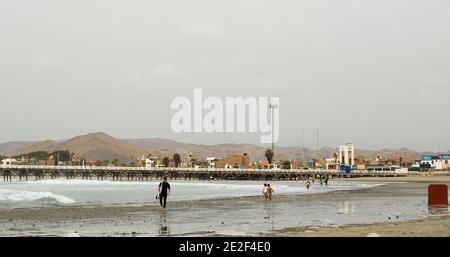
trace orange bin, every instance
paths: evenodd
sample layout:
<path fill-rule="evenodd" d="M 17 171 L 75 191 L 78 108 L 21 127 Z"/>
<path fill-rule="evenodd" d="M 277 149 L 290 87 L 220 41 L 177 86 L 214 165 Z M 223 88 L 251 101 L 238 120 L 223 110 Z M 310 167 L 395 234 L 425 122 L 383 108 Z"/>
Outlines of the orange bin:
<path fill-rule="evenodd" d="M 439 205 L 448 206 L 448 186 L 445 184 L 430 184 L 428 187 L 428 205 Z"/>

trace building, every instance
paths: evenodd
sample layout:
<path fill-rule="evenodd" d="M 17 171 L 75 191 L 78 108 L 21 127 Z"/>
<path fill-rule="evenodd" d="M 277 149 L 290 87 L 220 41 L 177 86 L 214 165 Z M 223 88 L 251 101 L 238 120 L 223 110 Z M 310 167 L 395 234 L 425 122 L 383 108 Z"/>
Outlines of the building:
<path fill-rule="evenodd" d="M 339 151 L 339 164 L 342 165 L 349 166 L 351 167 L 355 165 L 355 160 L 354 162 L 355 156 L 355 149 L 354 144 L 347 143 L 349 144 L 341 145 L 340 144 Z"/>
<path fill-rule="evenodd" d="M 438 156 L 438 161 L 436 165 L 436 169 L 439 170 L 443 170 L 450 169 L 450 154 L 442 154 Z"/>
<path fill-rule="evenodd" d="M 303 167 L 303 162 L 300 160 L 292 160 L 291 163 L 291 168 L 294 169 L 302 169 Z"/>
<path fill-rule="evenodd" d="M 234 168 L 249 168 L 249 156 L 246 152 L 241 155 L 232 155 L 222 159 L 215 161 L 215 167 L 218 168 L 225 168 L 229 169 Z"/>
<path fill-rule="evenodd" d="M 3 165 L 15 165 L 17 164 L 17 160 L 15 159 L 10 158 L 12 159 L 3 159 L 2 162 Z"/>
<path fill-rule="evenodd" d="M 443 170 L 450 169 L 450 154 L 442 154 L 437 156 L 425 155 L 421 157 L 420 168 L 426 169 L 430 169 Z"/>
<path fill-rule="evenodd" d="M 191 168 L 195 166 L 194 154 L 192 152 L 188 152 L 182 159 L 181 163 L 180 163 L 179 167 L 187 168 Z"/>
<path fill-rule="evenodd" d="M 325 161 L 325 169 L 328 170 L 335 170 L 339 169 L 339 159 L 337 154 L 334 154 L 334 156 L 330 158 L 326 158 Z"/>
<path fill-rule="evenodd" d="M 147 168 L 151 168 L 158 167 L 160 162 L 159 163 L 159 158 L 157 157 L 152 156 L 149 154 L 145 160 L 145 167 Z"/>
<path fill-rule="evenodd" d="M 50 156 L 47 160 L 47 166 L 56 166 L 58 164 L 57 160 L 54 155 L 50 155 Z"/>
<path fill-rule="evenodd" d="M 216 163 L 219 159 L 220 161 L 220 158 L 214 157 L 207 157 L 206 159 L 208 163 L 208 168 L 216 168 Z"/>

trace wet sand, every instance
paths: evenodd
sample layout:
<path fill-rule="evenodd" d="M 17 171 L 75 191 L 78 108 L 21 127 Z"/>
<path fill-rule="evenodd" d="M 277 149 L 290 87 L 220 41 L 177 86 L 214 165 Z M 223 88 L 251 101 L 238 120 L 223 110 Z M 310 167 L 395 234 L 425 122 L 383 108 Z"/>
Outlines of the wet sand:
<path fill-rule="evenodd" d="M 428 217 L 423 219 L 389 223 L 383 223 L 356 225 L 350 225 L 331 228 L 332 227 L 317 227 L 317 226 L 298 228 L 291 228 L 267 234 L 273 236 L 316 237 L 361 237 L 370 236 L 393 237 L 450 237 L 450 216 L 444 208 L 441 216 Z M 424 184 L 437 183 L 450 185 L 450 176 L 431 176 L 423 175 L 421 176 L 415 176 L 388 178 L 361 178 L 345 179 L 348 181 L 360 181 L 394 183 L 398 182 L 413 183 L 417 186 Z M 440 212 L 439 207 L 436 212 Z"/>
<path fill-rule="evenodd" d="M 270 236 L 287 237 L 364 237 L 369 236 L 392 237 L 450 237 L 450 216 L 443 216 L 441 217 L 430 217 L 425 219 L 419 220 L 401 222 L 357 225 L 351 225 L 335 228 L 323 227 L 319 228 L 315 227 L 298 228 L 288 229 L 269 234 Z"/>
<path fill-rule="evenodd" d="M 11 209 L 0 209 L 0 236 L 65 236 L 71 233 L 78 233 L 82 236 L 220 236 L 224 235 L 239 236 L 366 236 L 370 233 L 376 233 L 381 236 L 449 236 L 450 220 L 446 210 L 439 216 L 417 213 L 410 217 L 406 215 L 409 209 L 403 210 L 405 214 L 400 217 L 394 215 L 380 216 L 371 224 L 365 224 L 364 213 L 357 216 L 351 212 L 331 214 L 336 220 L 343 219 L 342 224 L 326 226 L 310 225 L 315 213 L 299 217 L 295 212 L 309 208 L 332 208 L 338 204 L 347 202 L 364 203 L 370 201 L 397 198 L 393 205 L 412 199 L 414 203 L 420 201 L 422 205 L 426 199 L 426 189 L 429 183 L 441 183 L 450 184 L 450 176 L 442 177 L 416 177 L 388 178 L 342 179 L 348 181 L 382 182 L 386 186 L 350 191 L 336 191 L 331 193 L 275 196 L 273 203 L 267 203 L 260 197 L 246 197 L 211 200 L 169 202 L 169 210 L 160 212 L 159 206 L 152 205 L 136 206 L 113 206 L 67 207 Z M 364 212 L 365 206 L 356 206 Z M 417 209 L 424 209 L 420 205 Z"/>

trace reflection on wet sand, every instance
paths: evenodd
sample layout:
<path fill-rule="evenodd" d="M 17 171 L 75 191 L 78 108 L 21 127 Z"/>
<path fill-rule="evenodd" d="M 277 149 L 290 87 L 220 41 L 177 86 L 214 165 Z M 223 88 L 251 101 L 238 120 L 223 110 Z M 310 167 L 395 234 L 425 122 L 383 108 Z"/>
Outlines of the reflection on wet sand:
<path fill-rule="evenodd" d="M 447 215 L 448 213 L 448 206 L 442 206 L 436 205 L 438 206 L 428 206 L 428 211 L 429 215 Z"/>
<path fill-rule="evenodd" d="M 345 201 L 346 202 L 340 202 L 339 205 L 339 213 L 342 214 L 353 214 L 355 211 L 355 206 L 353 202 L 349 202 Z"/>
<path fill-rule="evenodd" d="M 158 230 L 158 236 L 170 236 L 170 228 L 167 223 L 166 212 L 161 212 L 160 216 L 160 220 Z"/>
<path fill-rule="evenodd" d="M 272 202 L 265 202 L 264 211 L 264 219 L 267 223 L 267 221 L 271 222 L 271 230 L 274 231 L 275 231 L 275 221 L 273 211 L 273 206 Z"/>

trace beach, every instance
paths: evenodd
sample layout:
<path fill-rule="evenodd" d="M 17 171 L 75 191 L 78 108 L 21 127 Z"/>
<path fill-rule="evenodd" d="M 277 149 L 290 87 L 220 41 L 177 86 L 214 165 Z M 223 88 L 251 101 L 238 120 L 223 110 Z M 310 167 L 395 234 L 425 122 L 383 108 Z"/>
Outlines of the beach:
<path fill-rule="evenodd" d="M 326 227 L 317 227 L 295 228 L 285 230 L 270 234 L 270 236 L 277 236 L 286 237 L 290 236 L 297 237 L 364 237 L 369 236 L 392 237 L 450 237 L 450 216 L 441 216 L 439 217 L 431 217 L 419 220 L 400 222 L 386 223 L 355 225 L 351 225 L 334 228 Z"/>
<path fill-rule="evenodd" d="M 316 193 L 295 193 L 275 195 L 272 202 L 264 201 L 263 196 L 247 196 L 177 201 L 169 201 L 168 211 L 161 211 L 156 202 L 141 204 L 98 204 L 87 206 L 58 206 L 27 208 L 0 208 L 0 236 L 300 236 L 367 236 L 372 233 L 381 236 L 449 236 L 450 222 L 448 215 L 448 208 L 436 210 L 427 207 L 427 187 L 429 183 L 441 183 L 450 184 L 450 177 L 405 177 L 400 178 L 349 179 L 331 180 L 329 184 L 337 183 L 361 183 L 372 186 L 355 189 L 338 190 Z M 320 187 L 317 182 L 312 187 Z M 276 192 L 276 181 L 274 187 Z"/>

